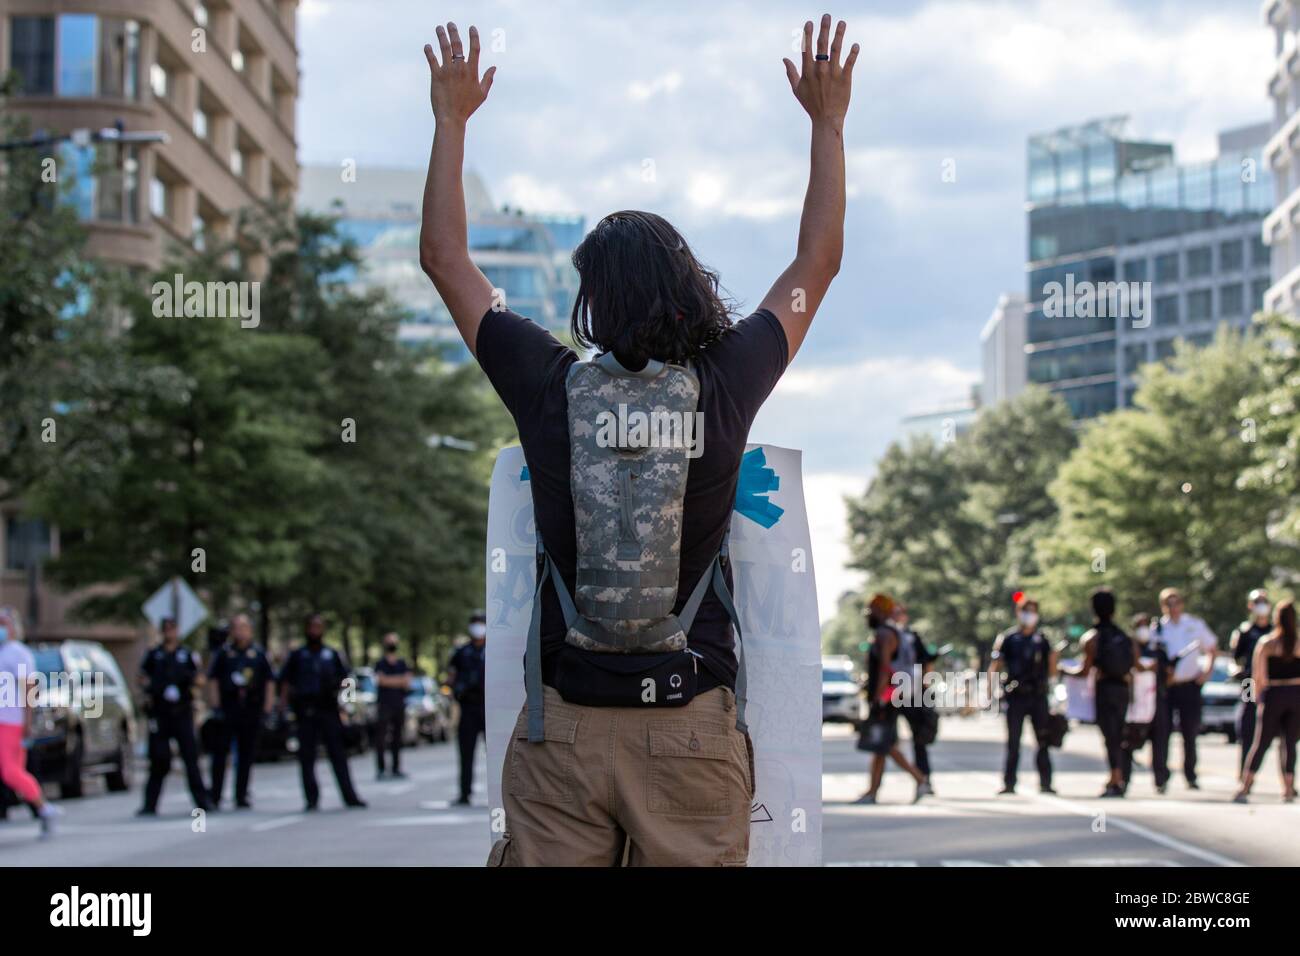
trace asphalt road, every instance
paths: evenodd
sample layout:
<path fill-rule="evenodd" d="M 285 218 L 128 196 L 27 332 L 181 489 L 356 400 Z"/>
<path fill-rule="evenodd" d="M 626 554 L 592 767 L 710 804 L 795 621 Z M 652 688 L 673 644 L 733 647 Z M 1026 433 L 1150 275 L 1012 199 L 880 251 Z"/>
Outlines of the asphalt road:
<path fill-rule="evenodd" d="M 1215 734 L 1201 737 L 1200 792 L 1187 791 L 1177 770 L 1166 796 L 1155 795 L 1148 768 L 1139 766 L 1128 799 L 1099 801 L 1105 768 L 1096 728 L 1076 726 L 1055 756 L 1057 797 L 1038 794 L 1027 731 L 1019 794 L 1000 798 L 1003 723 L 988 715 L 966 719 L 945 716 L 932 758 L 937 795 L 914 805 L 912 782 L 897 768 L 888 771 L 878 806 L 853 805 L 866 786 L 866 755 L 856 752 L 848 726 L 828 725 L 823 736 L 823 842 L 825 863 L 835 866 L 1091 866 L 1300 865 L 1300 805 L 1281 805 L 1276 754 L 1269 754 L 1251 805 L 1232 805 L 1236 749 Z M 405 753 L 406 780 L 375 782 L 373 754 L 352 757 L 353 778 L 370 808 L 344 810 L 323 757 L 317 766 L 322 788 L 321 810 L 303 814 L 296 763 L 258 764 L 253 783 L 255 809 L 212 814 L 198 827 L 178 769 L 168 779 L 157 820 L 138 820 L 139 788 L 122 795 L 91 790 L 84 799 L 68 801 L 57 839 L 41 842 L 25 810 L 11 810 L 8 823 L 0 823 L 0 865 L 462 865 L 482 866 L 489 846 L 483 757 L 480 747 L 474 807 L 451 807 L 456 788 L 457 764 L 454 744 L 424 745 Z M 1177 768 L 1182 746 L 1176 738 L 1172 758 Z"/>
<path fill-rule="evenodd" d="M 345 810 L 323 754 L 316 765 L 321 791 L 320 810 L 305 814 L 296 761 L 256 764 L 251 785 L 254 809 L 207 814 L 200 827 L 193 817 L 190 798 L 177 759 L 164 789 L 157 819 L 138 819 L 134 815 L 140 804 L 144 769 L 137 770 L 135 787 L 129 793 L 111 794 L 89 789 L 85 798 L 60 802 L 66 813 L 53 840 L 37 841 L 38 829 L 25 808 L 10 808 L 8 823 L 0 823 L 0 866 L 62 865 L 183 866 L 273 865 L 294 866 L 483 864 L 489 847 L 483 748 L 479 747 L 473 806 L 467 808 L 449 805 L 457 794 L 458 764 L 455 743 L 426 744 L 403 752 L 404 780 L 376 781 L 374 753 L 354 756 L 349 762 L 354 783 L 369 808 Z M 228 770 L 226 807 L 230 806 Z"/>
<path fill-rule="evenodd" d="M 876 806 L 857 806 L 852 803 L 866 788 L 867 755 L 857 752 L 847 726 L 829 726 L 824 730 L 823 819 L 824 863 L 840 866 L 1165 866 L 1300 865 L 1300 823 L 1300 804 L 1283 805 L 1276 752 L 1269 752 L 1249 805 L 1234 805 L 1236 749 L 1221 735 L 1203 735 L 1198 741 L 1199 792 L 1186 789 L 1181 772 L 1181 737 L 1175 736 L 1170 757 L 1174 775 L 1164 796 L 1156 795 L 1144 749 L 1127 798 L 1098 800 L 1106 775 L 1100 735 L 1094 726 L 1074 726 L 1062 751 L 1053 751 L 1055 796 L 1039 794 L 1033 762 L 1032 732 L 1026 727 L 1016 796 L 1000 796 L 1005 722 L 989 714 L 970 718 L 944 717 L 938 744 L 930 750 L 935 795 L 913 805 L 912 781 L 897 767 L 888 771 Z M 911 743 L 905 740 L 902 749 L 911 757 Z"/>

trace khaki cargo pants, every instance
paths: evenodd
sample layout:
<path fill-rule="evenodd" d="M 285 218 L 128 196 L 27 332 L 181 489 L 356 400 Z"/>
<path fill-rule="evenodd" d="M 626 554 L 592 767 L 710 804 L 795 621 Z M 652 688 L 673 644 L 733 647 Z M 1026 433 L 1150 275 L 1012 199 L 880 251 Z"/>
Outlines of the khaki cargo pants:
<path fill-rule="evenodd" d="M 599 708 L 569 704 L 549 686 L 544 688 L 544 742 L 528 743 L 526 709 L 519 714 L 505 758 L 502 783 L 506 831 L 492 846 L 488 866 L 744 866 L 748 856 L 753 777 L 752 747 L 746 735 L 736 729 L 735 694 L 723 687 L 707 691 L 682 708 Z"/>

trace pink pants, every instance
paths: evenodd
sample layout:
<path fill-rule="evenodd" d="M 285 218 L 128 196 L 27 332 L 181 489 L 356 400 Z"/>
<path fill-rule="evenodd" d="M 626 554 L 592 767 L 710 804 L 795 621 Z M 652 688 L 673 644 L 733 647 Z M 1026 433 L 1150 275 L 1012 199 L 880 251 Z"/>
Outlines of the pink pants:
<path fill-rule="evenodd" d="M 39 783 L 26 769 L 26 751 L 23 746 L 23 727 L 19 725 L 0 724 L 0 780 L 26 802 L 32 804 L 40 801 L 42 792 Z"/>

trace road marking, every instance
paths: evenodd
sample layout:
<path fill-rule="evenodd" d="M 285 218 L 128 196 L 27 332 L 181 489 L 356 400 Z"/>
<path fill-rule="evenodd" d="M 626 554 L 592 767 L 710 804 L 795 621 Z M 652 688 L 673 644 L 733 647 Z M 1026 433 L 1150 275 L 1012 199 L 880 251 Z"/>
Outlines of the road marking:
<path fill-rule="evenodd" d="M 253 832 L 265 832 L 292 825 L 300 822 L 305 819 L 305 814 L 300 813 L 276 818 L 255 824 L 249 828 Z"/>
<path fill-rule="evenodd" d="M 882 860 L 827 862 L 826 867 L 877 868 L 905 868 L 925 866 L 935 866 L 955 868 L 968 867 L 1042 867 L 1048 864 L 1032 859 L 1009 859 L 1003 862 L 968 859 L 937 860 L 932 863 L 913 860 Z M 1132 858 L 1074 858 L 1050 865 L 1068 867 L 1181 867 L 1178 863 L 1166 860 L 1136 857 Z"/>
<path fill-rule="evenodd" d="M 1158 844 L 1217 866 L 1230 867 L 1242 867 L 1244 864 L 1222 855 L 1164 834 L 1139 824 L 1118 818 L 1108 809 L 1094 809 L 1057 796 L 1039 795 L 1035 799 L 1057 805 L 1077 814 L 1094 818 L 1103 815 L 1107 825 L 1112 825 Z"/>

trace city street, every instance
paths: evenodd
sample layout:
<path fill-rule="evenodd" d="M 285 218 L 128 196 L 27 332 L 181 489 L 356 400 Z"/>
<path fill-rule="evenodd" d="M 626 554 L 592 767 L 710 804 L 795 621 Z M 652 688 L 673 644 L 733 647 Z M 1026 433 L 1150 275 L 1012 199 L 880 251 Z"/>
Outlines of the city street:
<path fill-rule="evenodd" d="M 823 839 L 825 863 L 843 866 L 929 865 L 1150 866 L 1295 865 L 1300 862 L 1300 841 L 1280 835 L 1300 832 L 1300 804 L 1282 805 L 1276 752 L 1269 753 L 1257 781 L 1251 805 L 1231 805 L 1237 749 L 1216 733 L 1199 740 L 1199 792 L 1188 791 L 1181 775 L 1181 738 L 1174 736 L 1170 753 L 1174 774 L 1165 796 L 1156 795 L 1148 767 L 1149 747 L 1141 753 L 1127 799 L 1097 800 L 1106 776 L 1100 736 L 1094 726 L 1073 726 L 1062 751 L 1053 751 L 1055 796 L 1038 794 L 1031 732 L 1027 727 L 1022 745 L 1018 791 L 1015 796 L 1000 796 L 1005 723 L 988 715 L 972 718 L 943 717 L 931 760 L 936 797 L 911 806 L 913 784 L 899 768 L 888 769 L 877 806 L 852 806 L 865 789 L 868 755 L 857 752 L 847 725 L 830 726 L 824 730 Z M 911 741 L 903 740 L 904 753 L 911 755 Z"/>
<path fill-rule="evenodd" d="M 852 805 L 865 788 L 867 757 L 854 749 L 854 739 L 847 725 L 827 725 L 823 737 L 824 859 L 832 866 L 1164 866 L 1295 865 L 1300 862 L 1300 842 L 1278 837 L 1300 829 L 1300 805 L 1281 805 L 1275 755 L 1270 752 L 1250 806 L 1231 805 L 1233 749 L 1220 734 L 1201 737 L 1201 792 L 1188 792 L 1177 772 L 1165 797 L 1155 795 L 1146 766 L 1140 767 L 1129 799 L 1097 800 L 1104 775 L 1096 728 L 1074 727 L 1063 751 L 1054 751 L 1057 797 L 1038 794 L 1027 733 L 1018 795 L 999 798 L 1003 723 L 994 717 L 943 718 L 940 743 L 931 750 L 937 796 L 912 805 L 912 783 L 896 768 L 888 771 L 878 806 Z M 476 774 L 475 807 L 451 807 L 457 775 L 455 745 L 439 743 L 404 752 L 407 780 L 375 782 L 372 753 L 351 758 L 352 773 L 369 809 L 344 811 L 323 758 L 318 765 L 323 807 L 315 814 L 303 814 L 295 762 L 259 764 L 254 775 L 255 810 L 209 815 L 205 832 L 194 832 L 182 776 L 175 770 L 167 784 L 158 820 L 135 819 L 140 793 L 109 794 L 91 790 L 84 799 L 68 801 L 58 840 L 41 843 L 25 810 L 15 809 L 0 827 L 0 862 L 9 866 L 52 865 L 482 865 L 488 848 L 482 749 Z"/>
<path fill-rule="evenodd" d="M 363 810 L 344 810 L 324 755 L 316 764 L 322 802 L 319 811 L 304 814 L 297 764 L 291 760 L 256 764 L 253 776 L 253 811 L 231 811 L 228 791 L 225 811 L 207 816 L 205 832 L 193 832 L 190 801 L 177 760 L 166 784 L 157 819 L 136 819 L 145 767 L 139 766 L 133 791 L 114 795 L 88 789 L 86 798 L 62 802 L 66 811 L 56 840 L 38 842 L 37 828 L 24 808 L 11 808 L 8 823 L 0 823 L 0 865 L 12 867 L 37 865 L 202 866 L 253 865 L 306 866 L 482 864 L 488 848 L 484 749 L 480 746 L 474 807 L 451 807 L 457 788 L 458 766 L 455 743 L 427 744 L 403 751 L 403 769 L 408 779 L 376 781 L 374 752 L 352 757 L 350 764 L 354 783 L 369 807 Z"/>

